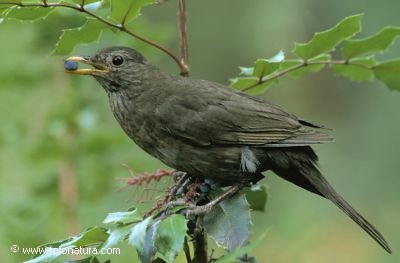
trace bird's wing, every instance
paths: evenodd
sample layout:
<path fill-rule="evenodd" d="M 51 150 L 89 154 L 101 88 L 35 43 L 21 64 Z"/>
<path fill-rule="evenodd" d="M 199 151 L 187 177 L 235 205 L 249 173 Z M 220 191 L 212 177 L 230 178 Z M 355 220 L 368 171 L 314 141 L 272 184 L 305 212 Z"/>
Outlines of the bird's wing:
<path fill-rule="evenodd" d="M 199 80 L 188 83 L 183 79 L 166 98 L 156 109 L 156 115 L 163 124 L 162 128 L 171 135 L 176 136 L 193 144 L 204 145 L 218 144 L 223 145 L 239 145 L 272 146 L 277 147 L 298 146 L 332 141 L 332 137 L 316 130 L 319 126 L 299 119 L 276 105 L 230 89 L 216 83 Z"/>

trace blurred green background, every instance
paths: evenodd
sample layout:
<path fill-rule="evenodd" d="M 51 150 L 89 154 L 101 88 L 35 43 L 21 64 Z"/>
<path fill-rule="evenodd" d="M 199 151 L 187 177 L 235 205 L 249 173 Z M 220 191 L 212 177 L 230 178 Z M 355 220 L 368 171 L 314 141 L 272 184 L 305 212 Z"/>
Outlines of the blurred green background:
<path fill-rule="evenodd" d="M 63 12 L 33 24 L 10 21 L 0 23 L 0 262 L 18 262 L 29 258 L 21 253 L 10 253 L 12 243 L 24 248 L 60 239 L 100 223 L 108 212 L 125 210 L 133 205 L 133 200 L 126 202 L 134 189 L 117 193 L 113 192 L 121 183 L 114 178 L 130 176 L 121 164 L 125 163 L 138 171 L 152 171 L 164 166 L 134 145 L 121 130 L 110 112 L 105 94 L 94 79 L 63 74 L 63 57 L 48 57 L 56 41 L 61 29 L 81 24 L 83 20 L 77 15 L 70 12 Z M 261 96 L 279 104 L 300 117 L 332 127 L 336 142 L 315 147 L 320 157 L 322 170 L 338 191 L 379 229 L 392 245 L 395 254 L 389 255 L 333 205 L 286 182 L 269 173 L 265 181 L 269 186 L 270 196 L 265 213 L 254 213 L 254 237 L 269 228 L 269 233 L 263 243 L 253 251 L 259 262 L 297 262 L 302 263 L 325 262 L 400 262 L 400 175 L 400 120 L 400 92 L 391 92 L 378 82 L 357 84 L 335 76 L 328 70 L 297 79 L 285 78 Z M 224 83 L 238 74 L 238 66 L 250 66 L 259 57 L 270 57 L 280 50 L 291 51 L 294 41 L 303 42 L 309 40 L 313 32 L 327 29 L 349 14 L 364 13 L 362 36 L 370 35 L 386 25 L 400 26 L 399 14 L 400 4 L 399 0 L 345 0 L 331 1 L 309 0 L 218 0 L 188 1 L 190 53 L 192 76 Z M 144 8 L 143 16 L 135 23 L 136 30 L 177 50 L 176 3 L 171 0 L 162 5 Z M 126 36 L 106 32 L 98 44 L 79 47 L 73 54 L 90 54 L 99 48 L 112 45 L 128 45 L 141 51 L 153 62 L 169 72 L 177 72 L 177 68 L 170 59 L 156 50 Z M 114 262 L 136 262 L 135 251 L 127 246 L 122 246 L 122 255 L 112 257 Z M 380 57 L 389 59 L 400 54 L 400 40 L 389 51 Z"/>

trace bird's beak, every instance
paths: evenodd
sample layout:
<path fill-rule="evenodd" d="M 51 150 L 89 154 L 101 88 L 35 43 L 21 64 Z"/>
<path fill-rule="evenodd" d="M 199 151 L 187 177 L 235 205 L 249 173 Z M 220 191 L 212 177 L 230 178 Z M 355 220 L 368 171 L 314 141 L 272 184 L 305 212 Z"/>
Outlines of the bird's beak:
<path fill-rule="evenodd" d="M 67 73 L 82 75 L 101 75 L 105 73 L 109 72 L 108 68 L 104 65 L 97 63 L 92 62 L 84 57 L 74 56 L 66 59 L 66 61 L 70 61 L 79 62 L 89 65 L 93 66 L 95 68 L 91 69 L 82 69 L 70 70 L 66 70 Z"/>

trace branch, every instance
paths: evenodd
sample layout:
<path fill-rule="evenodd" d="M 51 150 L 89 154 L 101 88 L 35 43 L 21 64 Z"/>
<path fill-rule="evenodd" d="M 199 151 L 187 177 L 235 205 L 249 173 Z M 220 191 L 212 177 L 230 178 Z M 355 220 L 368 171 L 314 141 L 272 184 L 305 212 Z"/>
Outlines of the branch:
<path fill-rule="evenodd" d="M 218 197 L 214 199 L 206 204 L 201 206 L 198 206 L 192 209 L 188 209 L 186 213 L 188 216 L 191 215 L 203 215 L 211 211 L 213 207 L 214 207 L 219 204 L 223 200 L 228 198 L 236 193 L 240 190 L 240 186 L 233 186 L 230 188 Z"/>
<path fill-rule="evenodd" d="M 4 4 L 5 5 L 14 5 L 22 8 L 29 7 L 41 7 L 45 8 L 52 7 L 58 8 L 56 7 L 71 9 L 83 13 L 96 19 L 100 22 L 127 34 L 154 47 L 160 50 L 166 54 L 175 61 L 179 68 L 180 68 L 181 74 L 187 74 L 188 70 L 187 66 L 174 54 L 168 49 L 151 40 L 144 37 L 133 32 L 126 28 L 124 24 L 116 24 L 96 14 L 85 9 L 83 5 L 76 6 L 62 3 L 47 3 L 47 1 L 43 1 L 42 3 L 28 3 L 8 2 L 4 2 L 0 3 L 0 5 Z"/>
<path fill-rule="evenodd" d="M 330 61 L 310 61 L 312 62 L 302 61 L 304 62 L 286 69 L 267 76 L 265 77 L 260 77 L 259 81 L 258 82 L 247 87 L 240 89 L 244 92 L 254 88 L 259 85 L 278 78 L 296 70 L 310 65 L 333 65 L 331 64 L 340 65 L 351 65 L 360 67 L 371 70 L 372 68 L 368 66 L 362 64 L 352 63 L 351 61 L 343 60 L 334 60 Z"/>
<path fill-rule="evenodd" d="M 204 263 L 208 262 L 207 240 L 207 236 L 204 230 L 203 221 L 203 216 L 198 216 L 196 220 L 196 226 L 194 235 L 193 239 L 194 253 L 193 263 Z"/>
<path fill-rule="evenodd" d="M 185 71 L 181 71 L 181 75 L 184 76 L 188 76 L 190 72 L 189 63 L 189 52 L 188 48 L 187 27 L 187 21 L 186 4 L 185 0 L 178 0 L 178 21 L 180 33 L 180 42 L 181 60 L 181 64 L 185 67 Z"/>

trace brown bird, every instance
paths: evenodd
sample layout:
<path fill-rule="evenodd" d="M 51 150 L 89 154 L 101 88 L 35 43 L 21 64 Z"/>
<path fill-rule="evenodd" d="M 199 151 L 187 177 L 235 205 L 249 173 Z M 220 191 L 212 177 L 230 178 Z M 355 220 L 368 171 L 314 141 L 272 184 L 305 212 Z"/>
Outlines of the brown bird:
<path fill-rule="evenodd" d="M 91 75 L 102 85 L 108 96 L 112 112 L 122 128 L 131 139 L 148 153 L 171 167 L 197 177 L 214 180 L 222 185 L 234 185 L 255 182 L 263 178 L 262 172 L 271 170 L 279 176 L 307 190 L 326 198 L 334 203 L 383 247 L 387 252 L 391 253 L 391 249 L 381 234 L 340 196 L 320 173 L 317 164 L 318 158 L 309 145 L 332 141 L 332 137 L 320 131 L 322 127 L 299 118 L 272 103 L 246 94 L 217 83 L 168 74 L 150 63 L 137 51 L 124 47 L 112 47 L 99 51 L 90 57 L 72 57 L 66 60 L 69 64 L 67 68 L 69 73 Z M 80 62 L 93 66 L 93 69 L 78 69 L 70 62 Z"/>

